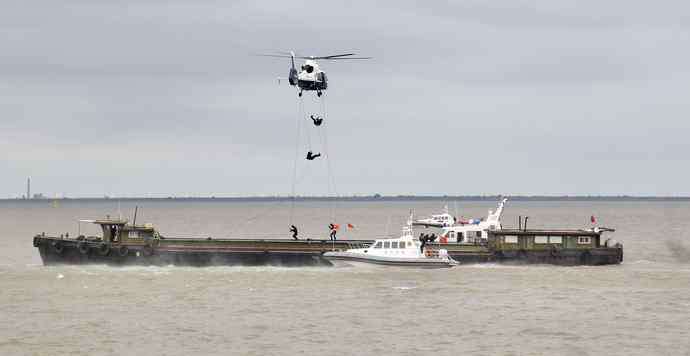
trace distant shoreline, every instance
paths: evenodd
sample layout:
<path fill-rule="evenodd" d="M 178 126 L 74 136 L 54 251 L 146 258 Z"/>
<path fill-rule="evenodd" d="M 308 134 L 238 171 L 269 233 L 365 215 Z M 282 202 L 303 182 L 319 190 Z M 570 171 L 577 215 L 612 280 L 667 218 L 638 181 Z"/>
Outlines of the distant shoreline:
<path fill-rule="evenodd" d="M 383 201 L 497 201 L 503 196 L 497 195 L 438 196 L 397 195 L 395 196 L 375 195 L 367 196 L 343 196 L 337 197 L 315 196 L 298 196 L 294 197 L 284 196 L 213 197 L 215 196 L 202 197 L 91 197 L 69 198 L 71 197 L 55 198 L 25 199 L 19 198 L 1 198 L 0 202 L 32 202 L 57 200 L 62 201 L 225 201 L 248 202 L 271 202 L 298 201 L 349 201 L 358 202 Z M 616 196 L 581 196 L 518 195 L 509 197 L 510 201 L 636 201 L 690 201 L 690 196 L 630 196 L 626 195 Z"/>

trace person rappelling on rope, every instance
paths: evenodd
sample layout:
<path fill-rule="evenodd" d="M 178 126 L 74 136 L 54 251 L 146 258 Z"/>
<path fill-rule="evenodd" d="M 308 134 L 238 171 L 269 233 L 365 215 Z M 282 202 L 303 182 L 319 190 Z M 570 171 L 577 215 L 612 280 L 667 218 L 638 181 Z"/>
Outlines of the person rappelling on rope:
<path fill-rule="evenodd" d="M 292 238 L 295 240 L 299 240 L 298 237 L 298 230 L 296 226 L 295 225 L 291 225 L 290 230 L 289 230 L 292 234 Z"/>
<path fill-rule="evenodd" d="M 324 120 L 321 118 L 317 115 L 310 115 L 310 117 L 312 120 L 315 126 L 320 126 Z"/>
<path fill-rule="evenodd" d="M 336 238 L 337 230 L 339 229 L 339 225 L 337 224 L 330 223 L 328 227 L 329 227 L 330 233 L 330 239 L 333 241 L 337 240 Z"/>
<path fill-rule="evenodd" d="M 311 161 L 321 156 L 321 154 L 320 153 L 314 154 L 310 149 L 307 154 L 306 159 Z"/>

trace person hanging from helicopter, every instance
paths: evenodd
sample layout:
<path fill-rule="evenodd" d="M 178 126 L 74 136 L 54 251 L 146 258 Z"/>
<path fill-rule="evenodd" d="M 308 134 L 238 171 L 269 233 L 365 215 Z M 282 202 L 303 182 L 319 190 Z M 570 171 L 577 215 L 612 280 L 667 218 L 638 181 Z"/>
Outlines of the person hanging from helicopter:
<path fill-rule="evenodd" d="M 290 230 L 289 230 L 292 234 L 292 238 L 295 240 L 299 240 L 298 235 L 298 230 L 296 226 L 295 225 L 291 225 Z"/>
<path fill-rule="evenodd" d="M 311 161 L 321 156 L 321 154 L 320 153 L 314 154 L 310 149 L 307 154 L 306 159 Z"/>
<path fill-rule="evenodd" d="M 312 120 L 315 126 L 320 126 L 324 120 L 321 118 L 317 115 L 310 115 L 310 117 Z"/>

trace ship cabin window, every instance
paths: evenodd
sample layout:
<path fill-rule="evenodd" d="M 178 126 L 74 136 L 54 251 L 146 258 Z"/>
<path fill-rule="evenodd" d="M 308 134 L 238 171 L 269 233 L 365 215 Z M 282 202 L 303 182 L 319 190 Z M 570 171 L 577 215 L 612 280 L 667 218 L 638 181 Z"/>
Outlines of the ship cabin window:
<path fill-rule="evenodd" d="M 553 244 L 561 244 L 562 242 L 562 236 L 550 236 L 549 238 L 549 242 Z"/>
<path fill-rule="evenodd" d="M 111 228 L 111 242 L 119 242 L 120 238 L 120 233 L 121 229 L 116 225 L 112 225 Z"/>
<path fill-rule="evenodd" d="M 476 237 L 477 237 L 481 238 L 482 236 L 482 232 L 480 231 L 476 231 Z"/>
<path fill-rule="evenodd" d="M 398 242 L 396 241 L 392 241 L 391 244 L 391 248 L 396 249 L 398 248 Z"/>
<path fill-rule="evenodd" d="M 378 248 L 377 249 L 382 247 L 382 242 L 380 241 L 378 242 L 374 245 L 374 248 Z"/>
<path fill-rule="evenodd" d="M 591 244 L 591 238 L 589 237 L 578 237 L 578 244 Z"/>
<path fill-rule="evenodd" d="M 548 242 L 548 236 L 535 236 L 534 239 L 534 243 L 537 244 L 547 244 Z"/>
<path fill-rule="evenodd" d="M 390 249 L 390 243 L 389 241 L 385 241 L 384 244 L 384 248 L 388 249 L 389 247 Z"/>
<path fill-rule="evenodd" d="M 518 243 L 518 237 L 516 236 L 504 236 L 504 242 L 507 243 Z"/>
<path fill-rule="evenodd" d="M 107 242 L 118 242 L 119 240 L 120 230 L 121 228 L 117 225 L 102 225 L 103 233 L 103 240 Z"/>

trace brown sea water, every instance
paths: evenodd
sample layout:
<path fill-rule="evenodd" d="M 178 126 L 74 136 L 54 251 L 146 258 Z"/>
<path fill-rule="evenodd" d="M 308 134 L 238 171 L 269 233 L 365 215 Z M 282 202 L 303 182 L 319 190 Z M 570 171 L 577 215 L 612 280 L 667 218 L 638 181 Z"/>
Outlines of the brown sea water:
<path fill-rule="evenodd" d="M 348 268 L 216 267 L 210 268 L 73 266 L 43 267 L 31 239 L 35 233 L 97 232 L 93 227 L 77 226 L 78 219 L 118 215 L 118 202 L 114 201 L 62 201 L 55 207 L 51 201 L 0 201 L 0 355 L 214 355 L 327 354 L 350 355 L 378 354 L 497 355 L 690 355 L 690 202 L 509 202 L 503 219 L 504 225 L 515 226 L 518 215 L 530 215 L 529 227 L 589 227 L 589 215 L 596 215 L 600 224 L 618 229 L 611 236 L 625 245 L 625 259 L 622 265 L 589 267 L 466 265 L 448 270 L 423 270 L 388 268 Z M 154 223 L 165 236 L 215 237 L 289 236 L 290 202 L 168 201 L 121 202 L 121 213 L 131 218 L 134 205 L 141 206 L 137 221 Z M 324 237 L 333 211 L 339 224 L 354 223 L 355 231 L 341 231 L 340 238 L 369 238 L 396 234 L 411 208 L 421 215 L 439 211 L 445 202 L 340 202 L 297 202 L 292 212 L 303 236 Z M 482 217 L 496 204 L 487 202 L 457 202 L 458 215 Z M 451 201 L 448 206 L 453 214 L 456 205 Z"/>

